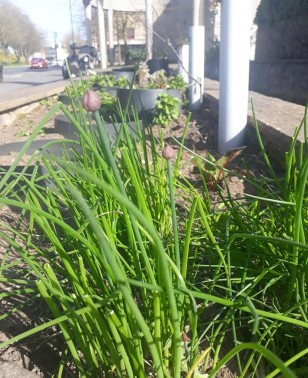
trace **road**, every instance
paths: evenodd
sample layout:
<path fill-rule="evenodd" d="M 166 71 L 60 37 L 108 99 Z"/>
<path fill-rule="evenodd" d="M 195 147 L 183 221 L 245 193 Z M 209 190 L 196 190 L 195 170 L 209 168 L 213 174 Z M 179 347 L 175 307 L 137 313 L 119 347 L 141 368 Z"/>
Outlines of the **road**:
<path fill-rule="evenodd" d="M 29 69 L 28 67 L 24 67 L 10 68 L 4 67 L 3 76 L 3 83 L 1 83 L 1 90 L 8 91 L 21 89 L 53 82 L 58 82 L 63 80 L 61 71 L 61 67 L 51 67 L 47 69 Z"/>
<path fill-rule="evenodd" d="M 0 112 L 3 112 L 30 102 L 36 101 L 45 96 L 47 97 L 53 94 L 63 90 L 68 83 L 68 80 L 63 80 L 61 69 L 60 67 L 51 67 L 47 69 L 30 69 L 27 67 L 10 68 L 4 67 L 3 74 L 3 83 L 0 83 Z"/>

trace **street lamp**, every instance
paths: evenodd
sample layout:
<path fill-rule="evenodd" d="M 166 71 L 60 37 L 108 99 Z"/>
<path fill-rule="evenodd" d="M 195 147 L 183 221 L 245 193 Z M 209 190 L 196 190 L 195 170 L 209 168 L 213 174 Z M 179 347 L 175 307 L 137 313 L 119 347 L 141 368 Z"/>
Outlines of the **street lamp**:
<path fill-rule="evenodd" d="M 53 34 L 54 40 L 55 56 L 56 61 L 56 65 L 58 65 L 58 61 L 57 48 L 58 48 L 57 41 L 57 35 L 58 35 L 55 31 Z"/>

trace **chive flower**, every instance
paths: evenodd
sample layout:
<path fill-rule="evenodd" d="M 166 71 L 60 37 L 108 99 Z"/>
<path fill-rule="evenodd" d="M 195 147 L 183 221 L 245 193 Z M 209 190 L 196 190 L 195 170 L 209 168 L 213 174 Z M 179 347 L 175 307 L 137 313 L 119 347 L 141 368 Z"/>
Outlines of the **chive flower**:
<path fill-rule="evenodd" d="M 171 145 L 166 145 L 162 153 L 162 156 L 167 160 L 169 160 L 173 158 L 175 154 L 174 151 L 174 150 Z"/>
<path fill-rule="evenodd" d="M 91 90 L 87 90 L 83 96 L 82 101 L 82 105 L 85 110 L 89 112 L 94 112 L 100 109 L 101 105 L 101 100 L 97 93 L 95 91 Z"/>

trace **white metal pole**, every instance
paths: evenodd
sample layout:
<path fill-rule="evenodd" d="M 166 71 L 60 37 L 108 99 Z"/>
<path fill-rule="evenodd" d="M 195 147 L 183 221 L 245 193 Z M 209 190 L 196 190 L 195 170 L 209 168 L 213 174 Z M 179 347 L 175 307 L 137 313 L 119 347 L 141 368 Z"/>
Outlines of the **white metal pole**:
<path fill-rule="evenodd" d="M 203 23 L 202 10 L 202 0 L 194 0 L 193 7 L 193 25 L 189 29 L 189 85 L 189 108 L 192 110 L 198 110 L 201 106 L 203 100 L 204 84 L 204 70 L 205 48 L 205 27 L 199 24 Z"/>
<path fill-rule="evenodd" d="M 107 67 L 106 45 L 105 22 L 103 7 L 100 0 L 97 0 L 98 21 L 99 31 L 99 41 L 100 49 L 101 65 L 101 69 L 106 69 Z"/>
<path fill-rule="evenodd" d="M 153 36 L 153 17 L 152 4 L 152 0 L 146 0 L 146 48 L 146 58 L 147 60 L 152 59 L 152 54 Z"/>
<path fill-rule="evenodd" d="M 200 18 L 201 4 L 201 0 L 193 0 L 193 26 L 197 26 L 200 25 Z"/>
<path fill-rule="evenodd" d="M 108 27 L 109 43 L 108 52 L 109 62 L 111 66 L 114 64 L 114 48 L 113 23 L 113 9 L 108 9 Z"/>
<path fill-rule="evenodd" d="M 179 53 L 179 60 L 178 65 L 179 67 L 178 72 L 183 78 L 185 82 L 185 83 L 189 83 L 189 74 L 188 76 L 189 68 L 189 45 L 187 44 L 182 44 L 184 45 L 180 46 Z"/>
<path fill-rule="evenodd" d="M 248 102 L 249 70 L 250 37 L 251 19 L 250 4 L 252 0 L 222 0 L 221 5 L 221 26 L 220 49 L 220 68 L 219 72 L 220 80 L 219 123 L 218 142 L 218 148 L 220 153 L 224 153 L 235 148 L 243 146 L 245 142 L 245 130 L 247 122 Z"/>

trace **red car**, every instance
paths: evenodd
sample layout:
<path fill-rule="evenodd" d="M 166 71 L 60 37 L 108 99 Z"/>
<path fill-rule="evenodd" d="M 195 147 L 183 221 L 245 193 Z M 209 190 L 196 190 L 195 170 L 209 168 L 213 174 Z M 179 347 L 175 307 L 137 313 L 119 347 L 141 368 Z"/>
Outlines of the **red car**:
<path fill-rule="evenodd" d="M 33 58 L 29 64 L 29 68 L 48 68 L 48 61 L 46 59 L 42 58 Z"/>

